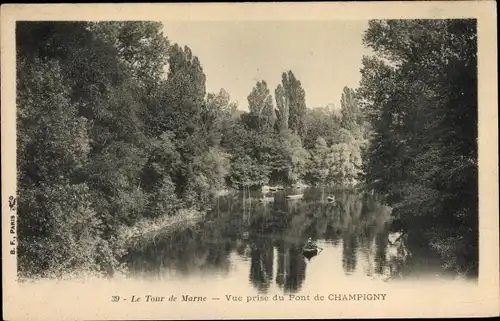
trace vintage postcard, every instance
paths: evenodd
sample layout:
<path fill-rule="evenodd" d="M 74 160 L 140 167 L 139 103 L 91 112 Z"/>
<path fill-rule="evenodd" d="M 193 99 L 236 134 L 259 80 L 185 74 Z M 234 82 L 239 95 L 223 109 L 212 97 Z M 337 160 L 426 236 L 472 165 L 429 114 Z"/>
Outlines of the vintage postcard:
<path fill-rule="evenodd" d="M 395 1 L 391 2 L 273 3 L 2 5 L 1 10 L 2 227 L 3 317 L 7 320 L 132 320 L 431 317 L 499 316 L 498 111 L 496 3 L 492 1 Z"/>

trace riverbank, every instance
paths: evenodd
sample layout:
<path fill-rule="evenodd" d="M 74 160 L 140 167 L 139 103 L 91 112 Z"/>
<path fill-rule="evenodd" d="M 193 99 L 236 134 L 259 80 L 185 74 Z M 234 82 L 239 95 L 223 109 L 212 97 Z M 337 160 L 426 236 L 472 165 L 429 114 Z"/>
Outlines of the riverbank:
<path fill-rule="evenodd" d="M 89 252 L 89 260 L 83 261 L 79 260 L 78 253 L 68 253 L 64 260 L 65 263 L 63 267 L 55 265 L 56 269 L 48 269 L 42 274 L 37 274 L 26 269 L 17 275 L 17 282 L 26 283 L 38 282 L 42 280 L 83 280 L 113 276 L 114 277 L 126 276 L 127 272 L 127 268 L 124 264 L 119 263 L 132 247 L 153 242 L 157 236 L 166 234 L 194 227 L 204 216 L 204 212 L 194 209 L 181 209 L 173 215 L 164 215 L 154 219 L 148 219 L 144 218 L 138 221 L 132 226 L 120 226 L 111 240 L 105 240 L 100 238 L 92 244 L 92 248 L 81 247 L 80 252 Z"/>
<path fill-rule="evenodd" d="M 182 209 L 172 216 L 166 215 L 153 219 L 140 219 L 137 223 L 130 227 L 126 226 L 120 228 L 117 234 L 121 245 L 125 250 L 136 245 L 141 242 L 152 242 L 157 236 L 189 228 L 195 226 L 204 217 L 204 213 L 198 210 L 192 209 Z"/>

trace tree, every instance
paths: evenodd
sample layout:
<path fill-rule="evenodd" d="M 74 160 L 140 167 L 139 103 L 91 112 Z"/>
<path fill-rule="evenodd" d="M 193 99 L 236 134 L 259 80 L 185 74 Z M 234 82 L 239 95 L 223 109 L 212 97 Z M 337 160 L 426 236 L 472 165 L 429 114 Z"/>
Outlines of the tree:
<path fill-rule="evenodd" d="M 259 130 L 263 131 L 267 131 L 272 130 L 275 122 L 276 121 L 273 106 L 272 97 L 265 81 L 258 81 L 256 85 L 248 96 L 248 100 L 249 108 L 251 115 L 258 119 L 258 126 Z"/>
<path fill-rule="evenodd" d="M 293 133 L 297 134 L 302 138 L 304 137 L 306 132 L 305 121 L 306 114 L 305 93 L 299 80 L 298 81 L 292 71 L 287 72 L 282 74 L 282 81 L 275 91 L 275 96 L 278 109 L 279 118 L 282 124 L 281 125 L 284 129 L 289 128 Z"/>
<path fill-rule="evenodd" d="M 87 184 L 78 182 L 78 175 L 87 164 L 90 150 L 90 141 L 87 131 L 88 121 L 84 118 L 78 116 L 78 107 L 70 99 L 70 89 L 56 60 L 43 61 L 37 58 L 18 57 L 17 97 L 18 175 L 20 200 L 18 205 L 19 223 L 19 269 L 22 276 L 48 276 L 48 271 L 58 276 L 79 268 L 99 269 L 97 253 L 100 249 L 102 231 L 100 227 L 100 219 L 91 206 L 91 195 Z"/>
<path fill-rule="evenodd" d="M 345 86 L 341 98 L 341 113 L 342 117 L 341 122 L 341 127 L 351 132 L 355 137 L 362 138 L 363 134 L 363 123 L 364 123 L 358 104 L 355 91 Z"/>
<path fill-rule="evenodd" d="M 20 217 L 25 216 L 20 233 L 20 272 L 40 274 L 69 272 L 81 268 L 96 271 L 102 271 L 117 268 L 121 250 L 116 243 L 117 226 L 132 224 L 143 215 L 147 208 L 148 195 L 141 185 L 141 175 L 148 158 L 151 147 L 147 139 L 148 111 L 146 102 L 151 98 L 145 90 L 145 83 L 154 73 L 151 68 L 149 75 L 140 73 L 147 64 L 159 72 L 164 60 L 153 61 L 153 53 L 140 63 L 141 58 L 151 47 L 141 40 L 138 33 L 125 46 L 135 55 L 129 55 L 119 50 L 120 44 L 115 35 L 96 24 L 79 22 L 21 22 L 16 29 L 18 70 L 19 147 L 26 156 L 19 168 L 19 188 L 25 197 L 20 203 Z M 130 31 L 140 28 L 141 24 L 123 22 L 117 25 Z M 32 237 L 40 232 L 44 240 Z M 144 40 L 155 32 L 142 34 Z M 43 206 L 32 206 L 41 201 Z"/>
<path fill-rule="evenodd" d="M 230 95 L 223 88 L 217 94 L 209 93 L 203 106 L 201 112 L 201 121 L 202 131 L 206 133 L 207 137 L 209 137 L 209 142 L 211 146 L 215 146 L 219 145 L 224 131 L 231 125 L 231 118 L 237 107 L 236 103 L 230 101 Z"/>
<path fill-rule="evenodd" d="M 322 137 L 318 137 L 314 148 L 311 152 L 311 156 L 308 173 L 308 180 L 315 184 L 324 185 L 329 175 L 331 167 L 333 166 L 331 156 L 330 149 L 329 149 L 326 141 Z"/>
<path fill-rule="evenodd" d="M 164 114 L 160 116 L 165 127 L 162 131 L 167 130 L 173 131 L 178 139 L 184 139 L 189 135 L 193 134 L 200 123 L 201 111 L 204 101 L 206 92 L 205 85 L 206 76 L 197 57 L 193 55 L 191 49 L 187 46 L 183 48 L 176 44 L 169 49 L 169 64 L 168 77 L 165 83 L 164 96 L 161 102 L 162 111 Z"/>
<path fill-rule="evenodd" d="M 275 112 L 277 116 L 277 119 L 278 131 L 288 130 L 289 126 L 289 112 L 290 108 L 289 103 L 289 99 L 282 85 L 280 83 L 275 90 L 275 96 L 276 104 L 277 108 Z"/>
<path fill-rule="evenodd" d="M 300 136 L 287 132 L 280 135 L 278 140 L 280 149 L 277 149 L 277 154 L 281 156 L 283 166 L 278 167 L 276 171 L 282 173 L 283 182 L 288 183 L 293 183 L 304 178 L 308 161 L 310 156 L 307 150 L 302 147 Z"/>
<path fill-rule="evenodd" d="M 106 21 L 102 22 L 90 23 L 88 29 L 98 38 L 109 44 L 113 44 L 116 49 L 121 62 L 130 70 L 134 78 L 145 90 L 149 91 L 166 76 L 164 69 L 168 62 L 168 57 L 169 41 L 163 34 L 162 29 L 163 25 L 159 22 L 141 21 Z"/>
<path fill-rule="evenodd" d="M 333 165 L 330 171 L 330 175 L 329 179 L 336 184 L 346 186 L 352 186 L 356 185 L 362 172 L 361 165 L 362 165 L 361 154 L 361 142 L 353 137 L 349 131 L 342 129 L 341 132 L 341 141 L 338 143 L 331 146 L 331 156 Z"/>
<path fill-rule="evenodd" d="M 322 137 L 326 142 L 328 146 L 338 142 L 339 137 L 340 123 L 341 119 L 337 113 L 337 110 L 332 110 L 328 108 L 313 108 L 308 110 L 306 116 L 306 124 L 307 132 L 303 140 L 304 142 L 304 147 L 308 149 L 313 149 L 319 137 Z"/>
<path fill-rule="evenodd" d="M 405 225 L 424 230 L 430 244 L 436 248 L 446 262 L 458 269 L 474 271 L 477 267 L 477 65 L 476 21 L 472 20 L 391 20 L 387 21 L 371 21 L 363 41 L 375 51 L 376 57 L 363 59 L 362 78 L 360 92 L 362 103 L 369 115 L 373 130 L 372 144 L 369 150 L 369 159 L 366 164 L 367 178 L 388 196 L 387 201 L 395 207 L 394 215 L 401 218 Z"/>

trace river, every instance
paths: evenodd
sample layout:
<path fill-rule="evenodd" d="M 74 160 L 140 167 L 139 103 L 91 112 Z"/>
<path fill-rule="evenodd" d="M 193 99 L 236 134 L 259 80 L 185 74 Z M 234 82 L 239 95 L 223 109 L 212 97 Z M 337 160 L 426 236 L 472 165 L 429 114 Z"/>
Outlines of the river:
<path fill-rule="evenodd" d="M 443 270 L 437 256 L 428 249 L 411 247 L 411 243 L 399 240 L 393 244 L 398 235 L 389 230 L 390 208 L 380 205 L 370 193 L 335 190 L 326 188 L 308 188 L 302 191 L 286 190 L 265 194 L 259 191 L 242 192 L 219 197 L 203 221 L 194 228 L 158 237 L 152 242 L 130 250 L 127 260 L 131 278 L 169 281 L 193 281 L 202 280 L 215 286 L 229 288 L 237 285 L 238 289 L 247 293 L 306 293 L 312 291 L 320 285 L 350 283 L 368 284 L 382 281 L 386 282 L 436 280 L 453 280 L 456 276 Z M 300 249 L 311 237 L 319 247 L 318 253 L 312 257 Z M 285 196 L 299 193 L 303 194 L 303 199 L 291 200 Z M 336 200 L 327 199 L 333 195 Z"/>
<path fill-rule="evenodd" d="M 474 280 L 465 280 L 443 271 L 436 256 L 429 249 L 416 247 L 409 237 L 407 242 L 391 244 L 394 234 L 389 231 L 390 209 L 380 205 L 371 194 L 311 188 L 303 191 L 303 200 L 287 200 L 285 195 L 298 192 L 288 190 L 266 195 L 266 202 L 258 202 L 264 194 L 257 192 L 232 194 L 220 197 L 202 222 L 193 228 L 168 235 L 159 235 L 150 242 L 143 242 L 131 249 L 124 263 L 128 266 L 128 275 L 116 275 L 110 279 L 90 278 L 57 282 L 49 280 L 32 283 L 22 283 L 11 298 L 23 314 L 48 320 L 73 319 L 76 310 L 80 319 L 175 319 L 254 318 L 409 317 L 469 316 L 477 315 L 477 311 L 496 311 L 499 302 L 486 282 L 481 286 Z M 321 249 L 317 255 L 306 257 L 300 249 L 309 238 L 313 238 Z M 202 301 L 187 302 L 186 297 Z M 327 196 L 335 196 L 335 201 L 329 201 Z M 150 297 L 160 298 L 148 303 Z"/>

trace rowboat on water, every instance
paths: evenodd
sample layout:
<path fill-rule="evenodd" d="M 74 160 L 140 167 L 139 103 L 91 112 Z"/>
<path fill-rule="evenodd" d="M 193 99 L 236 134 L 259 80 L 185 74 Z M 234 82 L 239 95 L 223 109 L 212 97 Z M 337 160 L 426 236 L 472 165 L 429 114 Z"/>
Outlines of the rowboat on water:
<path fill-rule="evenodd" d="M 304 194 L 296 194 L 294 195 L 289 195 L 285 197 L 288 199 L 300 199 L 302 198 Z"/>
<path fill-rule="evenodd" d="M 314 243 L 310 237 L 307 242 L 302 249 L 302 253 L 306 258 L 310 259 L 318 254 L 319 250 L 323 250 L 317 246 L 315 242 Z"/>
<path fill-rule="evenodd" d="M 302 250 L 303 253 L 314 254 L 312 253 L 316 254 L 318 251 L 318 247 L 316 246 L 305 246 Z"/>

